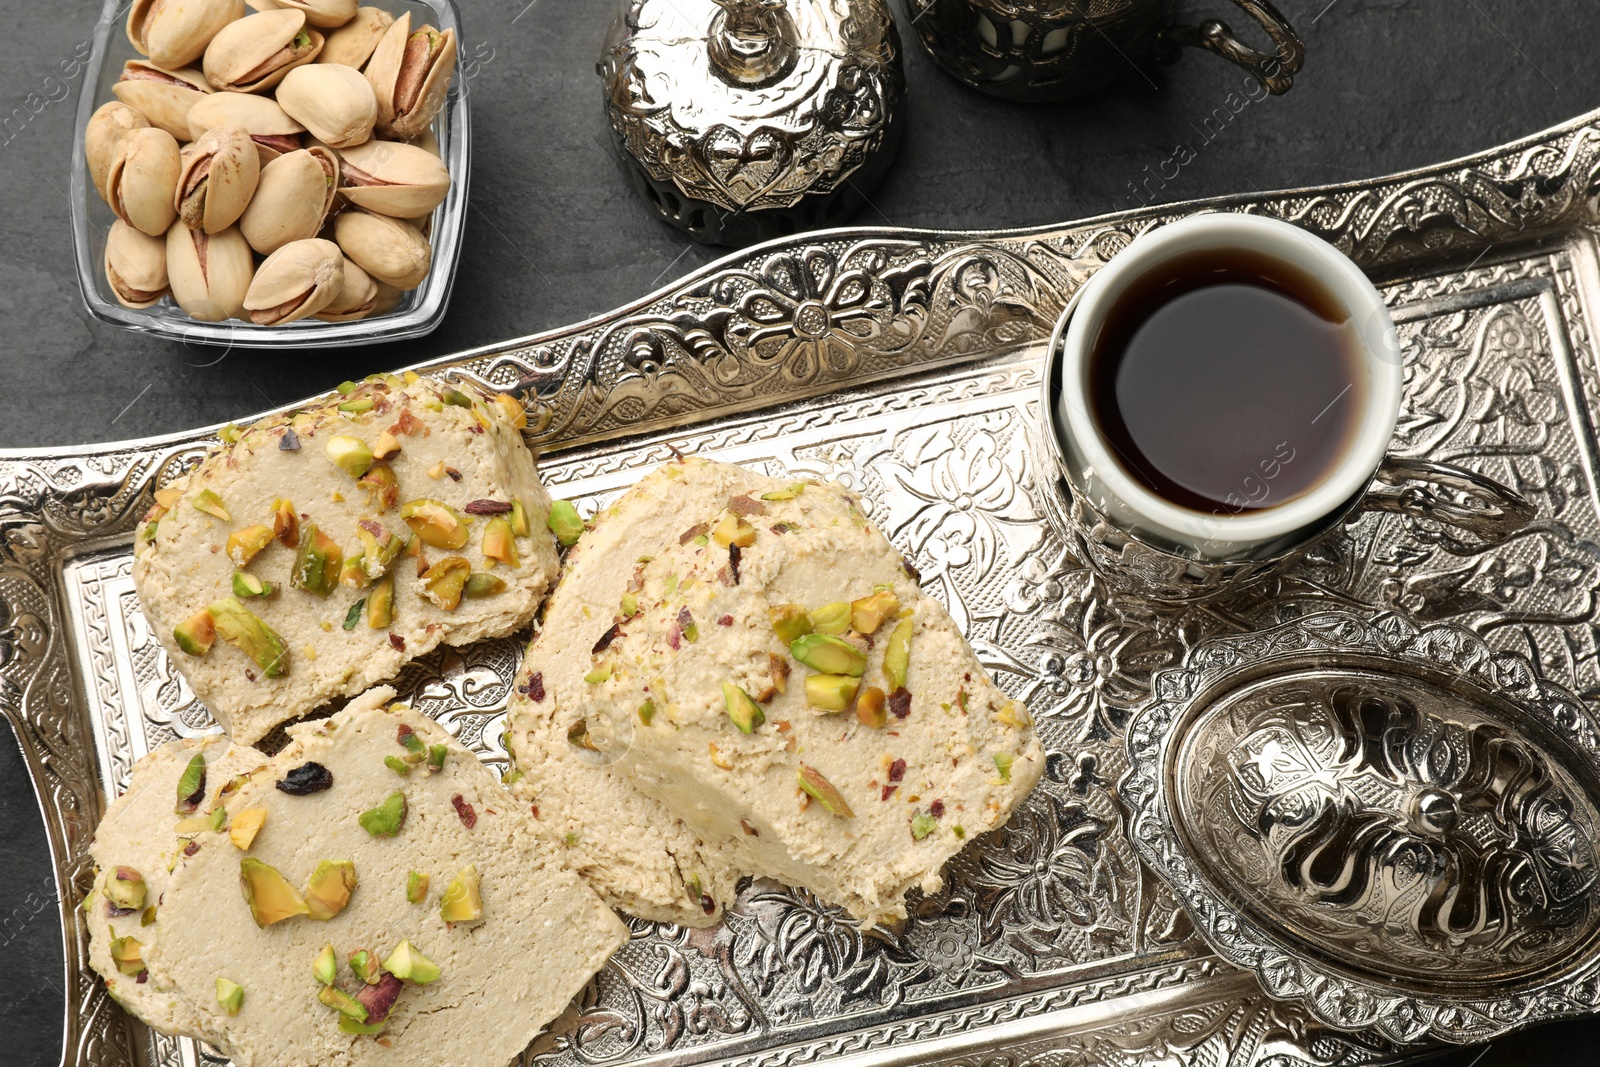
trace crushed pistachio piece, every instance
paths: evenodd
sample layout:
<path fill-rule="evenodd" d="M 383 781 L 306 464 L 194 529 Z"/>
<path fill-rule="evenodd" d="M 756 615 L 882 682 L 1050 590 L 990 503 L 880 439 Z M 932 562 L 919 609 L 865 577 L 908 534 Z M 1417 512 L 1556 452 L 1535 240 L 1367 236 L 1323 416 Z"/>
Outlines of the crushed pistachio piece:
<path fill-rule="evenodd" d="M 376 985 L 381 981 L 382 969 L 376 957 L 367 950 L 363 949 L 352 954 L 348 962 L 352 974 L 365 985 Z"/>
<path fill-rule="evenodd" d="M 325 446 L 326 454 L 331 462 L 351 477 L 358 479 L 370 469 L 374 461 L 374 456 L 370 447 L 362 439 L 349 435 L 339 434 L 329 438 Z"/>
<path fill-rule="evenodd" d="M 248 851 L 262 828 L 267 818 L 267 810 L 263 808 L 247 808 L 239 811 L 233 815 L 229 828 L 230 841 L 242 851 Z"/>
<path fill-rule="evenodd" d="M 298 890 L 275 868 L 256 858 L 245 856 L 240 861 L 241 888 L 247 904 L 258 927 L 265 927 L 295 916 L 307 916 L 310 912 L 310 908 Z"/>
<path fill-rule="evenodd" d="M 639 707 L 637 712 L 638 716 L 643 724 L 648 726 L 652 723 L 655 713 L 655 705 L 653 699 L 646 699 Z"/>
<path fill-rule="evenodd" d="M 742 733 L 749 734 L 765 722 L 765 716 L 758 704 L 741 688 L 729 682 L 722 682 L 721 687 L 724 698 L 726 712 L 733 723 Z"/>
<path fill-rule="evenodd" d="M 117 866 L 105 882 L 105 895 L 110 904 L 122 911 L 133 911 L 142 909 L 145 904 L 147 889 L 144 878 L 137 869 L 129 866 Z"/>
<path fill-rule="evenodd" d="M 386 573 L 371 589 L 368 596 L 367 616 L 369 628 L 374 629 L 386 628 L 392 624 L 394 617 L 394 574 Z"/>
<path fill-rule="evenodd" d="M 207 610 L 214 620 L 217 634 L 251 658 L 269 679 L 287 674 L 289 660 L 287 648 L 282 638 L 262 620 L 243 606 L 236 598 L 230 596 L 212 603 Z"/>
<path fill-rule="evenodd" d="M 438 979 L 441 975 L 440 968 L 418 950 L 407 940 L 403 940 L 383 962 L 384 969 L 403 981 L 418 984 L 428 984 Z"/>
<path fill-rule="evenodd" d="M 576 542 L 584 531 L 584 524 L 573 505 L 567 500 L 553 500 L 546 524 L 562 546 L 569 547 Z"/>
<path fill-rule="evenodd" d="M 859 721 L 870 728 L 881 729 L 886 725 L 887 719 L 886 701 L 888 696 L 880 687 L 870 686 L 860 692 L 856 705 L 856 714 Z"/>
<path fill-rule="evenodd" d="M 410 774 L 411 766 L 397 756 L 393 755 L 386 755 L 383 761 L 386 767 L 398 774 L 403 776 Z"/>
<path fill-rule="evenodd" d="M 322 985 L 333 985 L 337 976 L 337 957 L 333 947 L 330 943 L 324 947 L 314 959 L 312 968 L 314 977 Z"/>
<path fill-rule="evenodd" d="M 791 500 L 803 493 L 806 483 L 794 483 L 782 489 L 761 494 L 761 499 L 768 501 L 780 501 Z"/>
<path fill-rule="evenodd" d="M 366 598 L 360 598 L 353 603 L 347 613 L 342 625 L 343 629 L 347 631 L 353 630 L 360 620 L 363 608 L 366 603 Z"/>
<path fill-rule="evenodd" d="M 515 537 L 510 520 L 503 517 L 495 517 L 486 522 L 482 546 L 482 553 L 491 566 L 499 563 L 515 569 L 521 565 L 515 545 Z"/>
<path fill-rule="evenodd" d="M 841 638 L 819 633 L 815 633 L 798 638 L 790 644 L 791 653 L 798 661 L 819 672 L 826 674 L 842 674 L 859 678 L 867 667 L 867 657 L 853 645 Z"/>
<path fill-rule="evenodd" d="M 410 871 L 407 876 L 406 897 L 409 903 L 416 904 L 423 903 L 426 899 L 431 878 L 429 874 L 414 871 Z"/>
<path fill-rule="evenodd" d="M 318 994 L 318 1000 L 325 1005 L 338 1011 L 340 1015 L 360 1023 L 365 1023 L 368 1014 L 366 1008 L 356 999 L 333 985 L 322 985 Z"/>
<path fill-rule="evenodd" d="M 463 589 L 463 595 L 470 599 L 477 599 L 499 594 L 507 588 L 506 582 L 499 577 L 483 572 L 475 572 L 470 574 Z"/>
<path fill-rule="evenodd" d="M 231 591 L 237 597 L 251 598 L 249 597 L 265 598 L 269 597 L 277 591 L 275 586 L 246 571 L 235 571 L 231 581 Z"/>
<path fill-rule="evenodd" d="M 845 633 L 850 627 L 851 608 L 848 602 L 833 602 L 810 612 L 813 632 L 826 635 L 837 635 Z"/>
<path fill-rule="evenodd" d="M 460 923 L 476 921 L 483 916 L 480 876 L 476 866 L 468 864 L 447 885 L 441 897 L 439 911 L 441 919 L 448 923 Z"/>
<path fill-rule="evenodd" d="M 465 516 L 448 505 L 433 499 L 420 499 L 406 502 L 401 508 L 401 518 L 424 543 L 435 548 L 458 549 L 465 545 L 468 537 L 467 527 L 472 521 L 471 516 Z"/>
<path fill-rule="evenodd" d="M 424 586 L 423 593 L 435 605 L 447 611 L 454 611 L 459 605 L 471 572 L 470 562 L 461 556 L 448 556 L 429 567 L 422 575 Z"/>
<path fill-rule="evenodd" d="M 176 798 L 175 815 L 191 815 L 196 812 L 204 797 L 206 787 L 207 765 L 203 755 L 197 753 L 188 762 L 176 786 Z"/>
<path fill-rule="evenodd" d="M 231 517 L 218 494 L 214 490 L 206 489 L 197 493 L 192 502 L 194 507 L 203 513 L 210 515 L 223 521 L 231 521 Z"/>
<path fill-rule="evenodd" d="M 243 987 L 223 977 L 218 976 L 215 981 L 216 999 L 226 1014 L 231 1017 L 238 1015 L 244 1001 L 244 991 Z"/>
<path fill-rule="evenodd" d="M 518 499 L 512 499 L 511 504 L 510 520 L 515 536 L 526 537 L 530 535 L 531 529 L 526 506 Z"/>
<path fill-rule="evenodd" d="M 752 546 L 756 539 L 756 530 L 739 515 L 730 513 L 721 520 L 712 532 L 712 538 L 721 547 L 737 546 L 743 548 Z"/>
<path fill-rule="evenodd" d="M 885 590 L 876 592 L 866 597 L 850 602 L 851 628 L 862 635 L 873 634 L 889 618 L 895 615 L 900 609 L 900 601 L 894 592 Z"/>
<path fill-rule="evenodd" d="M 143 943 L 131 936 L 113 938 L 110 947 L 110 953 L 119 973 L 130 976 L 137 976 L 146 969 L 142 956 Z"/>
<path fill-rule="evenodd" d="M 783 604 L 769 608 L 769 617 L 773 631 L 780 640 L 786 645 L 813 632 L 813 624 L 809 613 L 797 604 Z"/>
<path fill-rule="evenodd" d="M 292 502 L 284 498 L 277 498 L 272 505 L 273 515 L 272 527 L 274 535 L 282 545 L 292 548 L 297 547 L 299 542 L 299 518 Z"/>
<path fill-rule="evenodd" d="M 324 597 L 330 594 L 336 586 L 343 561 L 343 552 L 338 544 L 319 530 L 315 524 L 307 524 L 302 533 L 295 562 L 291 571 L 290 584 Z"/>
<path fill-rule="evenodd" d="M 910 650 L 914 627 L 912 618 L 907 617 L 900 620 L 892 630 L 886 646 L 883 667 L 884 673 L 891 691 L 902 688 L 906 685 Z"/>
<path fill-rule="evenodd" d="M 216 635 L 215 620 L 208 610 L 202 610 L 176 626 L 173 632 L 175 641 L 182 651 L 191 656 L 202 656 L 208 653 L 214 642 Z"/>
<path fill-rule="evenodd" d="M 856 816 L 843 796 L 821 773 L 807 764 L 801 763 L 798 769 L 798 781 L 801 789 L 825 809 L 835 816 L 846 819 L 852 819 Z"/>
<path fill-rule="evenodd" d="M 919 841 L 925 839 L 937 826 L 937 820 L 930 814 L 919 811 L 910 819 L 910 828 L 913 839 Z"/>
<path fill-rule="evenodd" d="M 993 761 L 999 775 L 1000 783 L 1009 783 L 1011 779 L 1011 772 L 1014 760 L 1012 754 L 1004 752 L 993 753 Z"/>
<path fill-rule="evenodd" d="M 391 837 L 398 833 L 404 821 L 407 812 L 405 794 L 397 791 L 389 796 L 378 806 L 361 813 L 358 818 L 359 825 L 374 837 Z"/>
<path fill-rule="evenodd" d="M 225 551 L 228 558 L 237 567 L 244 567 L 261 551 L 271 543 L 274 537 L 273 527 L 265 524 L 256 524 L 236 530 L 229 535 L 225 544 Z"/>
<path fill-rule="evenodd" d="M 858 679 L 846 675 L 826 674 L 813 674 L 805 678 L 805 698 L 809 706 L 830 712 L 841 712 L 847 709 L 855 698 L 860 683 Z"/>

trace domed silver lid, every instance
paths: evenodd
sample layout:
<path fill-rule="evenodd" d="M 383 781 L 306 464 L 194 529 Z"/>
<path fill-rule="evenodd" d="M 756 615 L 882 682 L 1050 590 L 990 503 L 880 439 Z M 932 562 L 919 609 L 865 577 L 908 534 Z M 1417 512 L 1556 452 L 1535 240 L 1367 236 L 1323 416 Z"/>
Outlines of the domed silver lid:
<path fill-rule="evenodd" d="M 1300 1000 L 1325 1023 L 1345 1029 L 1375 1028 L 1393 1040 L 1479 1041 L 1532 1022 L 1594 1010 L 1600 979 L 1600 749 L 1588 711 L 1578 696 L 1542 680 L 1526 659 L 1490 648 L 1477 634 L 1455 627 L 1418 628 L 1392 615 L 1370 620 L 1329 612 L 1268 631 L 1216 640 L 1195 648 L 1181 668 L 1157 676 L 1154 699 L 1129 724 L 1130 769 L 1121 794 L 1134 813 L 1129 832 L 1143 860 L 1180 896 L 1202 936 L 1227 960 L 1255 970 L 1269 995 Z"/>
<path fill-rule="evenodd" d="M 738 244 L 836 222 L 861 202 L 885 170 L 896 146 L 904 87 L 897 39 L 886 0 L 629 0 L 611 29 L 599 71 L 605 82 L 608 119 L 620 153 L 659 215 L 703 241 Z"/>

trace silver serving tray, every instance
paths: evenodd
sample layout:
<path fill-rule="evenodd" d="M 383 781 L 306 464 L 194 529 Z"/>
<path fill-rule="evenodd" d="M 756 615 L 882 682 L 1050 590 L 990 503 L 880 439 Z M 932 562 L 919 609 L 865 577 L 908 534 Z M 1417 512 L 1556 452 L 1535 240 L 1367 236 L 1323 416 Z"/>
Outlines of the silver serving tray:
<path fill-rule="evenodd" d="M 946 891 L 916 902 L 902 930 L 867 934 L 804 894 L 756 882 L 721 927 L 701 932 L 635 922 L 634 939 L 523 1059 L 526 1064 L 721 1063 L 774 1067 L 828 1058 L 854 1064 L 1268 1063 L 1389 1063 L 1405 1054 L 1374 1034 L 1342 1034 L 1264 996 L 1252 977 L 1217 960 L 1195 937 L 1172 896 L 1138 866 L 1112 786 L 1127 770 L 1122 737 L 1129 711 L 1147 698 L 1150 677 L 1205 637 L 1275 624 L 1321 608 L 1401 609 L 1423 622 L 1452 621 L 1529 658 L 1551 679 L 1588 696 L 1600 690 L 1596 589 L 1600 584 L 1600 375 L 1589 327 L 1600 297 L 1595 221 L 1600 177 L 1600 111 L 1538 136 L 1462 161 L 1375 181 L 1150 209 L 1032 231 L 963 234 L 863 228 L 805 235 L 738 253 L 605 318 L 421 365 L 426 373 L 463 375 L 524 396 L 550 488 L 591 510 L 676 449 L 834 478 L 861 490 L 877 523 L 915 562 L 1004 687 L 1033 706 L 1051 756 L 1047 778 L 1007 828 L 977 842 L 951 865 Z M 1367 516 L 1276 585 L 1217 606 L 1154 614 L 1118 611 L 1065 546 L 1050 468 L 1033 446 L 1043 342 L 1075 286 L 1139 232 L 1196 210 L 1246 210 L 1291 220 L 1331 240 L 1376 276 L 1401 326 L 1409 373 L 1397 451 L 1463 464 L 1512 485 L 1539 505 L 1540 521 L 1506 545 L 1481 551 L 1415 519 Z M 106 800 L 124 787 L 131 762 L 162 741 L 215 728 L 151 636 L 130 582 L 132 530 L 156 489 L 197 459 L 212 435 L 202 432 L 84 449 L 0 451 L 0 708 L 12 722 L 39 798 L 60 890 L 67 965 L 66 1064 L 212 1063 L 203 1049 L 132 1026 L 89 970 L 80 902 L 92 879 L 86 849 Z M 400 688 L 491 763 L 504 763 L 500 718 L 525 636 L 435 653 L 403 674 Z"/>

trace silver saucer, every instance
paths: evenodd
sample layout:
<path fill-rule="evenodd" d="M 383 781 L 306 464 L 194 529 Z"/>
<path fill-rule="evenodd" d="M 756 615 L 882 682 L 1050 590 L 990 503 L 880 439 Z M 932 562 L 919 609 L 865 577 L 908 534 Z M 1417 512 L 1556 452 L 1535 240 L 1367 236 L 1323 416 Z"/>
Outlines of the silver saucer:
<path fill-rule="evenodd" d="M 1542 679 L 1525 658 L 1489 647 L 1477 634 L 1457 626 L 1418 627 L 1393 614 L 1371 619 L 1330 611 L 1265 631 L 1215 639 L 1195 647 L 1182 666 L 1156 676 L 1152 701 L 1129 723 L 1129 769 L 1120 792 L 1134 814 L 1128 832 L 1141 858 L 1177 893 L 1202 936 L 1225 960 L 1254 970 L 1270 996 L 1299 1000 L 1325 1023 L 1345 1029 L 1373 1028 L 1394 1041 L 1484 1041 L 1526 1024 L 1592 1011 L 1600 994 L 1600 747 L 1588 709 L 1576 694 Z"/>

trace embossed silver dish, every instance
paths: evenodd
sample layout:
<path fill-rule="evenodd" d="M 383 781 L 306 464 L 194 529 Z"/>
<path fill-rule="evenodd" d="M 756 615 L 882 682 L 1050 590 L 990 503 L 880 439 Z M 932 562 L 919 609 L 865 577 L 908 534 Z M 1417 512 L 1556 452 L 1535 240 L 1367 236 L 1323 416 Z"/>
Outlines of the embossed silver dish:
<path fill-rule="evenodd" d="M 1228 965 L 1196 936 L 1175 896 L 1137 861 L 1114 786 L 1127 769 L 1124 733 L 1130 712 L 1149 701 L 1151 676 L 1212 635 L 1265 628 L 1334 606 L 1372 615 L 1388 607 L 1473 628 L 1493 647 L 1528 654 L 1544 677 L 1582 693 L 1600 691 L 1600 512 L 1599 367 L 1591 340 L 1600 287 L 1594 232 L 1600 112 L 1489 153 L 1402 175 L 1326 188 L 1165 207 L 1024 231 L 976 235 L 870 228 L 810 234 L 729 257 L 603 318 L 423 364 L 423 373 L 464 375 L 525 399 L 545 482 L 584 510 L 598 507 L 676 449 L 846 481 L 952 612 L 999 683 L 1034 709 L 1050 757 L 1046 778 L 1006 830 L 974 842 L 948 870 L 945 890 L 916 902 L 903 930 L 864 934 L 836 911 L 772 883 L 749 884 L 725 924 L 705 933 L 644 924 L 549 1035 L 522 1057 L 524 1065 L 792 1066 L 827 1059 L 865 1065 L 1058 1067 L 1062 1063 L 1234 1067 L 1389 1064 L 1408 1056 L 1376 1029 L 1348 1034 L 1264 993 L 1252 974 Z M 1284 574 L 1200 609 L 1150 610 L 1110 599 L 1063 532 L 1052 464 L 1031 446 L 1048 335 L 1075 287 L 1137 234 L 1203 207 L 1266 213 L 1315 230 L 1373 273 L 1397 321 L 1410 368 L 1396 451 L 1460 464 L 1514 486 L 1537 503 L 1540 521 L 1492 550 L 1459 543 L 1422 517 L 1365 515 Z M 13 726 L 39 799 L 62 901 L 68 1065 L 195 1067 L 205 1051 L 132 1028 L 88 970 L 81 901 L 91 882 L 86 849 L 103 804 L 125 786 L 131 761 L 168 738 L 214 728 L 148 631 L 129 578 L 133 529 L 155 490 L 196 459 L 212 431 L 85 447 L 0 451 L 0 710 Z M 405 695 L 494 765 L 506 760 L 499 734 L 525 635 L 432 655 L 397 680 Z"/>
<path fill-rule="evenodd" d="M 1485 1040 L 1538 1020 L 1588 1012 L 1600 994 L 1600 749 L 1590 711 L 1574 693 L 1541 678 L 1531 663 L 1459 626 L 1418 627 L 1393 614 L 1370 621 L 1349 612 L 1327 612 L 1259 632 L 1220 637 L 1194 647 L 1181 666 L 1155 675 L 1153 700 L 1128 724 L 1129 771 L 1120 788 L 1132 812 L 1129 834 L 1142 859 L 1175 891 L 1207 943 L 1232 963 L 1254 969 L 1269 995 L 1298 999 L 1330 1026 L 1376 1030 L 1397 1042 Z"/>

